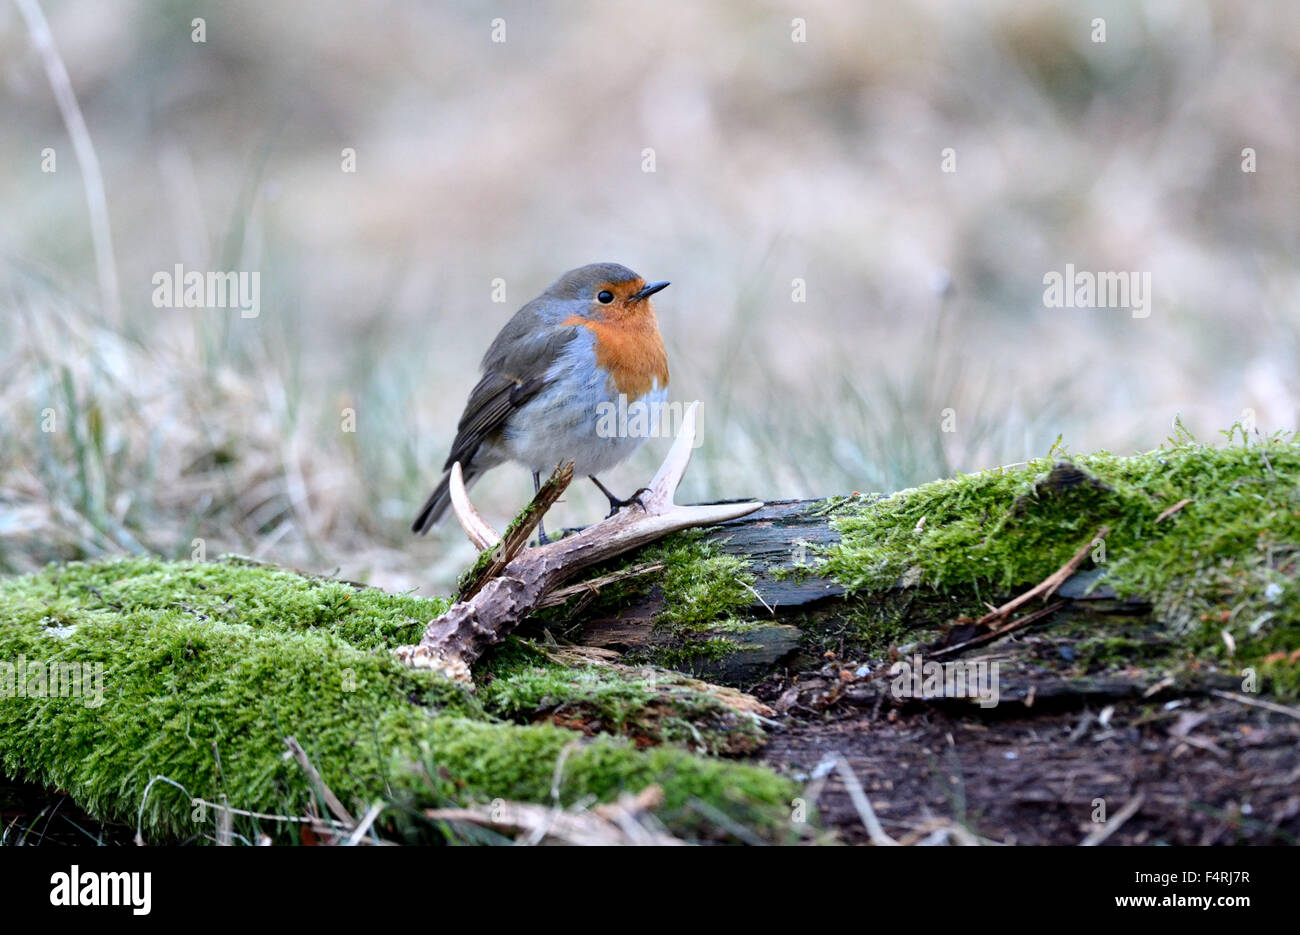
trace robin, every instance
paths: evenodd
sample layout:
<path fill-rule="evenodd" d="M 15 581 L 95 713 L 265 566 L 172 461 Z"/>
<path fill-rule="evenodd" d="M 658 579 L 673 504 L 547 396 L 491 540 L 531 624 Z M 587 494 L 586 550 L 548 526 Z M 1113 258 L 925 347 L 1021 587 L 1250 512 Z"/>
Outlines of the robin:
<path fill-rule="evenodd" d="M 625 266 L 599 262 L 567 272 L 515 314 L 495 338 L 481 362 L 482 377 L 470 395 L 440 481 L 411 525 L 413 533 L 423 534 L 442 517 L 450 502 L 449 471 L 458 460 L 467 486 L 487 471 L 510 460 L 531 469 L 535 491 L 540 489 L 540 475 L 572 459 L 575 474 L 586 474 L 609 500 L 610 516 L 637 500 L 644 488 L 623 500 L 612 494 L 596 475 L 626 460 L 657 427 L 657 416 L 666 397 L 669 377 L 665 350 L 650 297 L 669 285 L 668 281 L 649 283 Z M 626 412 L 647 411 L 649 432 L 634 434 L 609 430 L 609 420 L 600 418 L 607 406 L 626 406 Z M 539 540 L 548 541 L 539 522 Z"/>

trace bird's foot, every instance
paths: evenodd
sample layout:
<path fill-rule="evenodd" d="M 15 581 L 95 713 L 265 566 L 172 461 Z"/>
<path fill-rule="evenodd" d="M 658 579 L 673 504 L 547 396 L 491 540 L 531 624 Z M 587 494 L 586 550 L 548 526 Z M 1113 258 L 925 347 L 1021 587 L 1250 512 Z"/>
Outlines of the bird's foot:
<path fill-rule="evenodd" d="M 606 518 L 612 517 L 623 508 L 635 504 L 641 507 L 644 513 L 646 511 L 646 507 L 640 495 L 649 491 L 649 487 L 643 487 L 635 491 L 632 496 L 626 499 L 620 499 L 609 495 L 610 510 Z"/>
<path fill-rule="evenodd" d="M 650 491 L 649 487 L 642 487 L 635 491 L 631 497 L 624 499 L 617 497 L 611 492 L 593 475 L 588 475 L 590 479 L 607 498 L 610 505 L 610 511 L 605 518 L 611 518 L 621 509 L 635 503 L 642 508 L 643 512 L 646 512 L 646 507 L 640 495 Z"/>

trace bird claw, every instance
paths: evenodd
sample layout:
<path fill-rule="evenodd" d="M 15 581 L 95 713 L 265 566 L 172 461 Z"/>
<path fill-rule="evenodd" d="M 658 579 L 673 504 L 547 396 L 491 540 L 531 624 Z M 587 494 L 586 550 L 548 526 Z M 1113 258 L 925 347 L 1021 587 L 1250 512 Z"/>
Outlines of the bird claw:
<path fill-rule="evenodd" d="M 644 513 L 648 513 L 645 503 L 641 499 L 641 494 L 652 491 L 650 487 L 642 487 L 635 491 L 632 496 L 626 499 L 621 499 L 617 497 L 597 478 L 593 475 L 588 475 L 589 478 L 607 498 L 610 506 L 610 510 L 605 519 L 613 517 L 621 509 L 634 503 L 640 506 Z"/>
<path fill-rule="evenodd" d="M 641 498 L 641 494 L 650 492 L 650 488 L 646 487 L 642 487 L 635 491 L 630 498 L 622 499 L 617 498 L 607 493 L 610 505 L 610 511 L 605 518 L 609 518 L 617 514 L 620 509 L 635 504 L 641 507 L 643 512 L 648 512 L 645 504 Z"/>

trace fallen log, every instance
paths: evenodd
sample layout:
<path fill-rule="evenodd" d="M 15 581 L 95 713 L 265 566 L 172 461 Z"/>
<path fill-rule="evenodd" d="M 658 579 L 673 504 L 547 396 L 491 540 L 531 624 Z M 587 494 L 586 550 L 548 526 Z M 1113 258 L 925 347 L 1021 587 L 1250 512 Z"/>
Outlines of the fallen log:
<path fill-rule="evenodd" d="M 818 553 L 840 541 L 825 499 L 771 501 L 751 514 L 703 529 L 700 544 L 743 561 L 745 571 L 753 577 L 751 602 L 735 611 L 753 620 L 754 625 L 739 633 L 704 629 L 693 635 L 695 640 L 727 639 L 735 648 L 725 654 L 698 659 L 683 667 L 692 673 L 733 684 L 752 683 L 779 669 L 820 664 L 806 637 L 822 623 L 834 623 L 846 614 L 846 601 L 907 604 L 905 625 L 921 631 L 949 624 L 953 610 L 945 601 L 920 600 L 914 583 L 900 580 L 891 587 L 868 595 L 847 595 L 842 586 L 812 570 Z M 651 583 L 628 602 L 608 611 L 592 613 L 578 607 L 574 625 L 564 636 L 575 643 L 651 658 L 659 653 L 680 648 L 681 638 L 664 620 L 666 608 L 663 589 Z M 1149 619 L 1151 603 L 1139 598 L 1121 600 L 1100 579 L 1101 571 L 1090 569 L 1064 575 L 1054 594 L 1063 618 L 1100 623 L 1113 616 L 1141 620 Z"/>

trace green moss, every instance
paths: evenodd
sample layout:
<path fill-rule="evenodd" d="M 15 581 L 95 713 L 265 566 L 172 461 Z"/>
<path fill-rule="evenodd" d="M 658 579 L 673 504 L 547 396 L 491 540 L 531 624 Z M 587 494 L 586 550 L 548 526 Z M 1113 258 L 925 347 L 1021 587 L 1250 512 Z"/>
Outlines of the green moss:
<path fill-rule="evenodd" d="M 92 686 L 73 697 L 30 697 L 41 692 L 17 692 L 0 702 L 0 767 L 6 775 L 67 790 L 78 804 L 105 820 L 134 822 L 143 801 L 145 834 L 192 835 L 210 831 L 211 814 L 198 823 L 185 794 L 159 783 L 143 798 L 151 778 L 165 775 L 194 797 L 217 801 L 223 793 L 236 808 L 301 816 L 314 796 L 297 765 L 285 757 L 284 737 L 296 736 L 329 785 L 347 805 L 361 809 L 373 801 L 405 802 L 409 808 L 495 798 L 547 802 L 561 750 L 580 741 L 566 756 L 560 794 L 565 803 L 591 796 L 604 800 L 656 781 L 666 789 L 663 817 L 675 831 L 689 832 L 707 824 L 688 804 L 697 798 L 773 835 L 781 835 L 792 786 L 764 769 L 709 759 L 670 744 L 643 751 L 623 737 L 583 735 L 551 724 L 511 724 L 496 715 L 522 711 L 538 677 L 506 659 L 482 698 L 429 673 L 409 670 L 391 658 L 392 647 L 415 640 L 445 601 L 397 595 L 235 562 L 173 563 L 134 559 L 50 567 L 36 575 L 0 580 L 0 665 L 63 663 L 102 667 L 101 704 Z M 617 707 L 615 686 L 600 689 L 605 708 L 633 718 L 637 688 L 634 682 Z M 588 690 L 587 673 L 579 668 L 570 698 Z M 548 672 L 549 686 L 561 697 L 564 672 Z M 528 649 L 515 648 L 513 659 L 536 658 Z"/>
<path fill-rule="evenodd" d="M 827 551 L 821 570 L 853 592 L 881 591 L 902 582 L 960 598 L 973 613 L 987 600 L 1039 581 L 1057 569 L 1104 525 L 1110 530 L 1092 556 L 1117 594 L 1151 599 L 1156 618 L 1199 656 L 1240 668 L 1263 665 L 1277 690 L 1296 685 L 1296 664 L 1278 657 L 1300 647 L 1300 589 L 1296 581 L 1300 554 L 1300 440 L 1279 435 L 1256 443 L 1208 447 L 1182 433 L 1157 451 L 1123 457 L 1104 452 L 1071 460 L 1088 478 L 1055 472 L 1049 459 L 924 485 L 867 505 L 836 506 L 840 543 Z M 1184 500 L 1193 501 L 1159 522 L 1160 514 Z M 1224 630 L 1236 647 L 1231 657 Z"/>
<path fill-rule="evenodd" d="M 1169 657 L 1169 646 L 1163 642 L 1124 633 L 1121 625 L 1115 627 L 1116 636 L 1109 633 L 1095 634 L 1078 634 L 1070 648 L 1077 667 L 1084 674 L 1110 671 L 1119 668 L 1159 661 Z"/>
<path fill-rule="evenodd" d="M 457 586 L 457 594 L 464 594 L 471 585 L 480 580 L 497 558 L 498 545 L 494 545 L 481 551 L 477 557 L 475 562 L 458 577 Z M 507 532 L 514 527 L 513 521 Z"/>
<path fill-rule="evenodd" d="M 709 629 L 714 622 L 750 605 L 754 599 L 752 588 L 754 578 L 743 558 L 721 552 L 716 544 L 701 540 L 697 535 L 675 538 L 657 546 L 641 560 L 664 562 L 665 568 L 661 581 L 665 605 L 657 619 L 658 623 L 680 634 L 688 630 Z"/>
<path fill-rule="evenodd" d="M 595 601 L 583 601 L 584 617 L 614 615 L 630 603 L 645 599 L 653 588 L 660 588 L 662 604 L 654 619 L 662 644 L 631 657 L 635 661 L 690 672 L 699 671 L 701 664 L 726 657 L 738 648 L 728 637 L 761 626 L 739 614 L 754 603 L 754 576 L 744 558 L 722 552 L 717 542 L 706 540 L 702 531 L 692 530 L 675 534 L 630 556 L 592 571 L 593 576 L 651 563 L 664 564 L 664 570 L 603 587 Z M 538 616 L 562 629 L 566 608 L 555 608 Z"/>
<path fill-rule="evenodd" d="M 859 647 L 867 656 L 882 656 L 912 630 L 909 624 L 916 603 L 909 595 L 887 594 L 878 600 L 861 600 L 853 602 L 851 611 L 843 615 L 843 627 L 821 628 L 820 645 L 824 650 L 835 650 L 839 645 L 849 644 Z M 947 615 L 939 614 L 940 619 Z"/>
<path fill-rule="evenodd" d="M 418 640 L 428 622 L 447 609 L 446 599 L 396 595 L 329 579 L 310 577 L 232 556 L 214 562 L 166 563 L 146 558 L 51 566 L 41 574 L 0 583 L 0 598 L 45 604 L 52 609 L 162 612 L 177 612 L 192 619 L 220 624 L 244 624 L 280 633 L 325 632 L 363 650 L 389 649 Z"/>
<path fill-rule="evenodd" d="M 676 743 L 705 754 L 740 753 L 754 751 L 763 742 L 763 733 L 754 717 L 734 711 L 713 696 L 690 685 L 681 676 L 649 666 L 634 668 L 601 665 L 573 666 L 523 661 L 495 668 L 495 677 L 486 681 L 480 693 L 486 709 L 505 718 L 532 720 L 542 718 L 591 733 L 612 733 L 630 737 L 640 745 Z"/>
<path fill-rule="evenodd" d="M 656 647 L 647 654 L 647 658 L 656 664 L 677 670 L 695 673 L 710 661 L 721 660 L 736 652 L 737 646 L 735 642 L 724 637 L 687 638 L 681 645 Z"/>
<path fill-rule="evenodd" d="M 699 529 L 676 534 L 593 571 L 592 576 L 628 569 L 634 565 L 663 564 L 662 571 L 605 586 L 595 600 L 584 604 L 586 614 L 611 614 L 634 601 L 642 599 L 656 586 L 661 590 L 663 607 L 657 616 L 657 623 L 676 631 L 705 629 L 719 619 L 731 616 L 736 610 L 748 607 L 753 600 L 752 586 L 754 578 L 743 558 L 722 553 L 717 543 L 704 540 Z M 550 613 L 550 619 L 560 619 L 563 615 L 563 609 Z"/>

